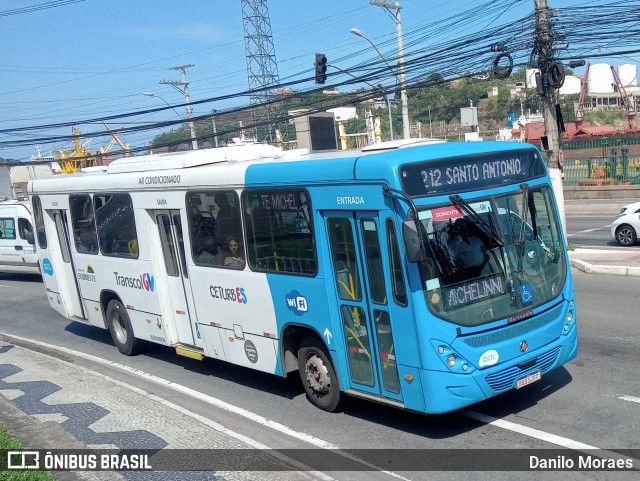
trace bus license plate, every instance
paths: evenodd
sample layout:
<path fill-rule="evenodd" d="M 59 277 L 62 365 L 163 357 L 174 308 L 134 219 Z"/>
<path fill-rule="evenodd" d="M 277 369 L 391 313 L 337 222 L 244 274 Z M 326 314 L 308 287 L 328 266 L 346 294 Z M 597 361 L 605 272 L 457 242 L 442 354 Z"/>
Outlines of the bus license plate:
<path fill-rule="evenodd" d="M 528 385 L 541 379 L 541 371 L 538 371 L 522 379 L 517 380 L 516 389 L 519 389 Z"/>

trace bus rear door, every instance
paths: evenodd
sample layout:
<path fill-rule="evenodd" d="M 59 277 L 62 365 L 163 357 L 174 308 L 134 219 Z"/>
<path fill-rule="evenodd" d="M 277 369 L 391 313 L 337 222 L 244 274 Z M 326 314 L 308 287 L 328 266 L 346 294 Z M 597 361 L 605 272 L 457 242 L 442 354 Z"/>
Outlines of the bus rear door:
<path fill-rule="evenodd" d="M 46 210 L 53 222 L 58 242 L 52 241 L 50 246 L 51 254 L 51 263 L 50 267 L 55 275 L 56 282 L 59 287 L 59 294 L 62 301 L 57 304 L 50 303 L 56 310 L 66 317 L 78 320 L 87 320 L 86 316 L 76 274 L 76 270 L 70 247 L 70 230 L 68 218 L 68 211 L 65 209 Z M 46 265 L 44 268 L 46 274 Z"/>
<path fill-rule="evenodd" d="M 342 386 L 374 395 L 401 401 L 402 397 L 398 374 L 392 328 L 392 310 L 390 306 L 387 242 L 381 242 L 386 236 L 380 234 L 386 228 L 380 224 L 378 212 L 325 212 L 335 283 L 338 299 L 338 315 L 341 320 L 349 378 L 341 377 Z"/>
<path fill-rule="evenodd" d="M 161 253 L 155 252 L 152 256 L 156 272 L 165 272 L 167 276 L 162 276 L 166 283 L 170 305 L 166 310 L 171 309 L 164 313 L 164 318 L 175 319 L 175 327 L 178 343 L 203 348 L 203 343 L 196 317 L 185 253 L 181 215 L 179 210 L 164 210 L 162 211 L 150 211 L 149 213 L 155 222 L 161 248 Z M 167 306 L 166 298 L 163 307 Z"/>

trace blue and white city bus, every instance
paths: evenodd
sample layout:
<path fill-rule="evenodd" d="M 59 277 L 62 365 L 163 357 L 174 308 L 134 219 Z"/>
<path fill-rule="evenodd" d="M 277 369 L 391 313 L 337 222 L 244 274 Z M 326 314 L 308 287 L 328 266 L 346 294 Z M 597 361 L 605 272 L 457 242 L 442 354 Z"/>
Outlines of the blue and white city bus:
<path fill-rule="evenodd" d="M 338 411 L 345 394 L 425 413 L 445 413 L 533 382 L 577 356 L 577 333 L 573 287 L 561 223 L 545 162 L 536 147 L 524 143 L 492 142 L 403 144 L 399 142 L 345 152 L 281 152 L 274 147 L 253 145 L 118 159 L 101 171 L 31 181 L 28 187 L 36 225 L 39 260 L 50 305 L 68 319 L 109 330 L 120 353 L 135 355 L 146 341 L 173 347 L 179 354 L 198 359 L 211 357 L 283 377 L 298 371 L 308 399 L 320 409 Z"/>

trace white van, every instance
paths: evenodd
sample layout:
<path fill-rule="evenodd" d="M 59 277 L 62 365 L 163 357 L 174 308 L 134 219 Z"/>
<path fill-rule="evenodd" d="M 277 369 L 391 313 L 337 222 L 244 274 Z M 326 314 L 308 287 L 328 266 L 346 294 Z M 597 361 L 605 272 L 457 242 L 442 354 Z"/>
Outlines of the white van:
<path fill-rule="evenodd" d="M 33 224 L 29 203 L 25 201 L 5 200 L 0 199 L 0 272 L 29 273 L 40 273 L 37 255 L 35 250 Z"/>

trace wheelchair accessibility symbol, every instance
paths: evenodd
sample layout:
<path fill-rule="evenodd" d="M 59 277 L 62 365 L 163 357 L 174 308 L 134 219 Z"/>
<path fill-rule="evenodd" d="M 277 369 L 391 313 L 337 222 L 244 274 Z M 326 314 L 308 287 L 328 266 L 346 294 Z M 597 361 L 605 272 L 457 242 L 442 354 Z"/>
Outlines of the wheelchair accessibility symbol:
<path fill-rule="evenodd" d="M 532 284 L 527 283 L 523 284 L 520 288 L 520 294 L 522 303 L 525 304 L 533 302 L 534 298 L 533 289 L 531 285 Z"/>

